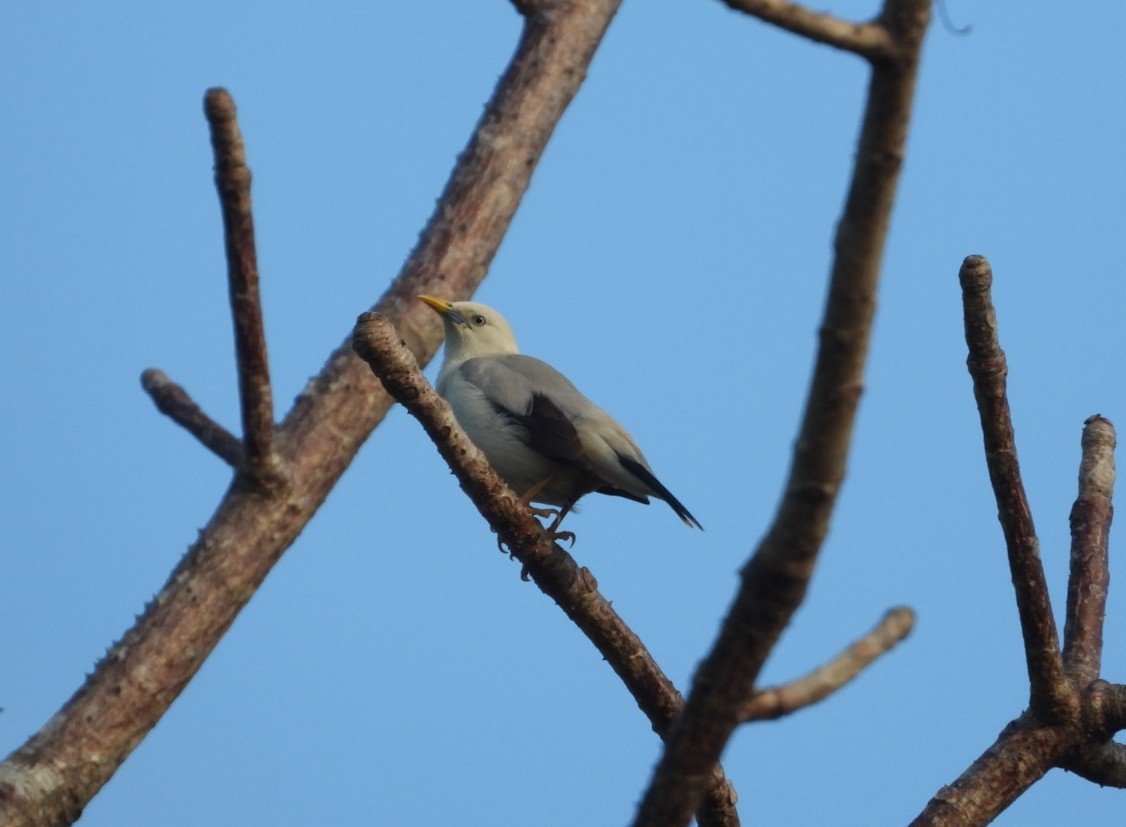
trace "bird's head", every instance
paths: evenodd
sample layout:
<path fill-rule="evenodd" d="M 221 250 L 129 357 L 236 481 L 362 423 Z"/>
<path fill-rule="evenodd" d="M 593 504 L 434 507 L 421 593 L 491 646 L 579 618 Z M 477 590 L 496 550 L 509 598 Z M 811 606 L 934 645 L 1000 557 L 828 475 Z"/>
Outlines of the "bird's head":
<path fill-rule="evenodd" d="M 519 353 L 514 335 L 508 323 L 498 312 L 487 306 L 476 302 L 451 302 L 428 295 L 422 295 L 418 298 L 438 313 L 443 319 L 446 335 L 446 360 L 459 361 L 475 357 Z"/>

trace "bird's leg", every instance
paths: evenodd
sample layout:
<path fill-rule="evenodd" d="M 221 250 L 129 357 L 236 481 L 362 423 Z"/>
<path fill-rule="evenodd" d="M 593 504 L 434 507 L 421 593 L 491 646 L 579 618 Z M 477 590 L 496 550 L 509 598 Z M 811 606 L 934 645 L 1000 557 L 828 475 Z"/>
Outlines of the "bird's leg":
<path fill-rule="evenodd" d="M 556 531 L 562 520 L 570 511 L 575 503 L 571 502 L 556 511 L 552 523 L 545 529 L 556 541 L 567 540 L 573 548 L 576 537 L 574 533 L 569 531 Z"/>
<path fill-rule="evenodd" d="M 567 531 L 560 532 L 555 530 L 564 517 L 571 510 L 573 502 L 559 509 L 547 508 L 540 508 L 533 506 L 531 502 L 547 485 L 556 475 L 551 474 L 529 488 L 520 496 L 520 500 L 526 505 L 533 515 L 546 519 L 552 517 L 552 521 L 545 530 L 555 541 L 567 541 L 573 546 L 575 539 L 575 533 Z"/>

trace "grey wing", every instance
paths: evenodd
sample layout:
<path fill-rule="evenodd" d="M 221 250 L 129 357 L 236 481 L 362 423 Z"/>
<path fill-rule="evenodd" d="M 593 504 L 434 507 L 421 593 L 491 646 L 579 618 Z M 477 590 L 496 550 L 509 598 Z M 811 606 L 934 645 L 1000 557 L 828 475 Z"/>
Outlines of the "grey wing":
<path fill-rule="evenodd" d="M 593 486 L 604 493 L 614 494 L 645 502 L 646 498 L 617 488 L 603 470 L 590 460 L 574 424 L 575 419 L 598 409 L 565 377 L 549 365 L 533 357 L 513 354 L 495 357 L 485 357 L 467 360 L 460 368 L 462 377 L 477 387 L 496 411 L 520 427 L 529 446 L 546 457 L 579 470 L 598 483 Z"/>

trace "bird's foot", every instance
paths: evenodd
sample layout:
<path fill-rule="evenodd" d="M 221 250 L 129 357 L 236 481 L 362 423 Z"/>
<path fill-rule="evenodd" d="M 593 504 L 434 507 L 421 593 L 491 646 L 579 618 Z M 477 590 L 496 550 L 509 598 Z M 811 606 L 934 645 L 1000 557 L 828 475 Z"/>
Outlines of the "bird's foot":
<path fill-rule="evenodd" d="M 567 531 L 558 531 L 552 532 L 548 531 L 549 534 L 554 542 L 568 542 L 570 548 L 573 548 L 576 538 L 575 532 Z"/>
<path fill-rule="evenodd" d="M 529 509 L 534 516 L 552 520 L 544 529 L 554 542 L 568 542 L 569 546 L 573 548 L 577 536 L 572 531 L 556 531 L 557 527 L 569 509 L 538 508 L 529 504 Z"/>

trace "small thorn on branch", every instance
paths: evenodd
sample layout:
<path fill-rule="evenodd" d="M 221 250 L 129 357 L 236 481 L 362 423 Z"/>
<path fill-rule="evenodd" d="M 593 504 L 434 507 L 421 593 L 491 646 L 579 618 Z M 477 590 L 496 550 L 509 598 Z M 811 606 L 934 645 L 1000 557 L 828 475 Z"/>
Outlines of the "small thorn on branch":
<path fill-rule="evenodd" d="M 207 415 L 182 387 L 174 382 L 162 370 L 150 368 L 143 372 L 141 378 L 142 387 L 149 394 L 159 411 L 184 428 L 206 447 L 236 470 L 242 466 L 242 445 L 237 438 Z"/>
<path fill-rule="evenodd" d="M 916 614 L 908 607 L 897 607 L 888 611 L 874 628 L 866 635 L 853 643 L 830 662 L 787 684 L 762 690 L 749 699 L 741 711 L 741 720 L 745 722 L 777 719 L 823 700 L 856 678 L 864 669 L 907 637 L 914 627 Z"/>
<path fill-rule="evenodd" d="M 259 280 L 250 189 L 251 175 L 232 97 L 224 88 L 212 88 L 205 93 L 204 108 L 210 129 L 215 161 L 215 180 L 223 216 L 230 299 L 234 327 L 244 445 L 242 473 L 259 483 L 279 477 L 279 463 L 274 444 L 275 428 L 269 367 L 259 289 Z"/>

